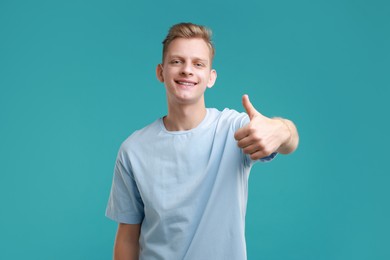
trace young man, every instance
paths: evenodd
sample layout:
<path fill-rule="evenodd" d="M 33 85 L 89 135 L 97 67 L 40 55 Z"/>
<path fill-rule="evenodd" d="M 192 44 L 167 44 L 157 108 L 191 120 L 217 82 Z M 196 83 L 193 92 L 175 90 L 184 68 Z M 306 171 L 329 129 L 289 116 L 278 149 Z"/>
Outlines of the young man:
<path fill-rule="evenodd" d="M 177 260 L 224 259 L 241 260 L 246 259 L 245 228 L 245 219 L 249 170 L 256 161 L 268 161 L 273 159 L 277 153 L 289 154 L 297 148 L 298 136 L 295 126 L 291 121 L 280 118 L 267 118 L 255 109 L 245 94 L 242 99 L 246 114 L 227 109 L 221 111 L 205 108 L 204 91 L 213 86 L 218 75 L 212 67 L 214 49 L 211 39 L 211 32 L 205 27 L 183 22 L 172 27 L 163 43 L 163 62 L 156 67 L 157 79 L 165 84 L 168 107 L 168 114 L 142 129 L 135 132 L 123 142 L 119 151 L 115 167 L 112 187 L 106 215 L 119 223 L 114 250 L 114 259 L 156 259 Z"/>

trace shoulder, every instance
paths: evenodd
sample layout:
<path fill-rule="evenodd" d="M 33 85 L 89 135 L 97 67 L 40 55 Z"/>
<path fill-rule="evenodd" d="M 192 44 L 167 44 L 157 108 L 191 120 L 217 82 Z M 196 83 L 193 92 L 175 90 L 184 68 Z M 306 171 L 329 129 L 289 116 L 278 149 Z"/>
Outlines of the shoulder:
<path fill-rule="evenodd" d="M 209 113 L 214 117 L 217 117 L 225 119 L 234 119 L 244 117 L 246 116 L 246 113 L 242 113 L 230 108 L 225 108 L 221 111 L 215 108 L 208 108 Z"/>
<path fill-rule="evenodd" d="M 125 152 L 130 150 L 130 148 L 133 149 L 137 145 L 142 144 L 146 142 L 157 135 L 161 130 L 161 119 L 159 118 L 152 123 L 140 129 L 135 131 L 128 137 L 123 141 L 120 147 L 120 152 Z"/>
<path fill-rule="evenodd" d="M 242 112 L 239 112 L 233 109 L 226 108 L 221 111 L 219 111 L 216 109 L 210 109 L 210 110 L 219 112 L 218 117 L 219 124 L 222 124 L 226 126 L 228 125 L 232 127 L 234 131 L 235 130 L 236 130 L 247 124 L 249 122 L 249 118 L 247 114 Z"/>

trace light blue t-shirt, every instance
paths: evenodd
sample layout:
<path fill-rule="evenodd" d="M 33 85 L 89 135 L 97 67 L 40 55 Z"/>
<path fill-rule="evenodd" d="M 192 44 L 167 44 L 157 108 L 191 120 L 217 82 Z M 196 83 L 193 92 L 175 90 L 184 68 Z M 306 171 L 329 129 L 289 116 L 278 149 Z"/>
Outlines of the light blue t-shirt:
<path fill-rule="evenodd" d="M 227 109 L 220 111 L 208 108 L 204 119 L 196 128 L 186 131 L 167 131 L 161 118 L 142 129 L 135 132 L 121 145 L 116 162 L 111 192 L 106 212 L 106 216 L 120 223 L 135 224 L 141 223 L 140 244 L 141 249 L 140 260 L 153 260 L 157 259 L 170 260 L 220 260 L 246 260 L 245 225 L 249 172 L 253 162 L 237 145 L 233 133 L 250 121 L 246 114 Z M 275 154 L 261 160 L 264 161 L 272 160 Z"/>

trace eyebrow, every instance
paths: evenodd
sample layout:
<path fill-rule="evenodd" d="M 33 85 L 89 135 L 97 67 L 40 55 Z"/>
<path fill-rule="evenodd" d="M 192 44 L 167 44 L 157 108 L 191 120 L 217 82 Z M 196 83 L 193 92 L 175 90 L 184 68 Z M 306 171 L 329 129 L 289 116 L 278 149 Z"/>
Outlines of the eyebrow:
<path fill-rule="evenodd" d="M 194 60 L 203 62 L 209 64 L 209 60 L 207 59 L 196 57 L 191 57 L 191 60 Z M 170 55 L 166 58 L 171 59 L 177 58 L 180 59 L 185 59 L 185 58 L 179 55 L 177 55 L 173 54 L 175 55 Z"/>

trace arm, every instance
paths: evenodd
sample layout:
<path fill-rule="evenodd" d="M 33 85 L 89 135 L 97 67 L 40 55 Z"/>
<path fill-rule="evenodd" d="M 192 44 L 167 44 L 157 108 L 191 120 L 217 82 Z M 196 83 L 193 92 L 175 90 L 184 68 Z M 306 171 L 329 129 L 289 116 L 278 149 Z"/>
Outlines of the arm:
<path fill-rule="evenodd" d="M 114 260 L 139 260 L 139 242 L 140 228 L 140 224 L 127 224 L 119 223 L 115 241 L 114 250 Z"/>
<path fill-rule="evenodd" d="M 277 120 L 281 122 L 283 125 L 284 130 L 280 130 L 285 132 L 285 134 L 281 133 L 280 134 L 281 136 L 286 135 L 289 137 L 283 142 L 281 144 L 277 150 L 277 152 L 281 153 L 282 154 L 287 154 L 291 153 L 296 150 L 297 147 L 299 142 L 299 138 L 298 133 L 296 127 L 293 122 L 287 119 L 279 118 L 273 118 L 273 120 Z"/>

